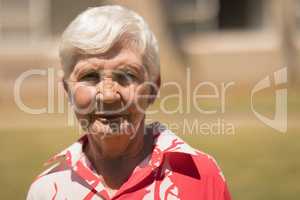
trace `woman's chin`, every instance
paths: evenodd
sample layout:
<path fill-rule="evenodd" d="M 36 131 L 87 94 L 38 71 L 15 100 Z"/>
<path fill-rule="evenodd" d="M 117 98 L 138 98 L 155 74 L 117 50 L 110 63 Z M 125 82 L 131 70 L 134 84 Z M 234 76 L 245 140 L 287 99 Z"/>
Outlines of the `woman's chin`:
<path fill-rule="evenodd" d="M 121 156 L 125 153 L 127 149 L 129 144 L 130 144 L 130 140 L 128 136 L 122 135 L 118 135 L 120 136 L 110 136 L 106 137 L 101 140 L 101 147 L 103 156 L 107 158 L 116 158 Z"/>

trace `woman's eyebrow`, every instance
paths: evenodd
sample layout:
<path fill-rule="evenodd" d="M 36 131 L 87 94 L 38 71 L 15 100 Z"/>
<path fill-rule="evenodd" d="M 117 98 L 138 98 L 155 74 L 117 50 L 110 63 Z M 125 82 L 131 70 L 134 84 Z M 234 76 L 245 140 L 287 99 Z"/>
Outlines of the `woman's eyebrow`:
<path fill-rule="evenodd" d="M 140 73 L 144 72 L 143 66 L 139 64 L 133 63 L 135 64 L 125 64 L 118 67 L 117 69 L 122 70 L 133 70 L 138 73 Z"/>
<path fill-rule="evenodd" d="M 74 74 L 76 77 L 82 74 L 83 73 L 85 73 L 89 71 L 95 71 L 100 67 L 97 64 L 88 60 L 87 60 L 80 63 L 79 63 L 75 66 L 74 70 Z"/>
<path fill-rule="evenodd" d="M 98 73 L 96 72 L 98 71 L 93 68 L 84 68 L 86 69 L 82 69 L 81 72 L 80 70 L 77 77 L 80 78 L 81 78 L 88 74 L 93 73 Z"/>

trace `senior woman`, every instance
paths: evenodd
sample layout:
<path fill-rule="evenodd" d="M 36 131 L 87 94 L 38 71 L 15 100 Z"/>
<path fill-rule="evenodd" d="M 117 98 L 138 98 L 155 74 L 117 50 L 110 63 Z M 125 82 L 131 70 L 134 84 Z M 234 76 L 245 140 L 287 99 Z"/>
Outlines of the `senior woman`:
<path fill-rule="evenodd" d="M 70 102 L 73 106 L 76 116 L 85 132 L 84 136 L 68 148 L 49 160 L 56 163 L 37 178 L 32 184 L 27 196 L 27 200 L 54 199 L 62 200 L 91 199 L 186 199 L 215 200 L 229 200 L 230 196 L 224 179 L 220 170 L 212 157 L 191 147 L 174 134 L 159 123 L 145 125 L 145 110 L 154 101 L 160 85 L 160 77 L 158 47 L 156 39 L 141 16 L 130 10 L 119 6 L 102 6 L 88 9 L 78 16 L 67 28 L 63 34 L 60 47 L 60 56 L 64 74 L 63 83 Z"/>

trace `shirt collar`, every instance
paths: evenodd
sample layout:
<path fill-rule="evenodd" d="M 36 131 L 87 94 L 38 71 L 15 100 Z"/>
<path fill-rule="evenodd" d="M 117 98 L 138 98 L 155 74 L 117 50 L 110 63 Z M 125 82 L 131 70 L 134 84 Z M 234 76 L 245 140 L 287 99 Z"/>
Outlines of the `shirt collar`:
<path fill-rule="evenodd" d="M 152 153 L 139 164 L 133 172 L 134 176 L 127 181 L 117 192 L 116 196 L 118 196 L 125 192 L 130 188 L 138 184 L 152 173 L 157 173 L 162 165 L 167 154 L 174 154 L 179 153 L 184 156 L 189 155 L 197 155 L 196 150 L 186 144 L 183 140 L 178 137 L 171 131 L 159 123 L 154 123 L 149 126 L 153 129 L 154 143 L 154 147 Z M 48 164 L 60 160 L 64 160 L 68 166 L 89 184 L 93 188 L 103 196 L 108 198 L 108 194 L 105 190 L 98 176 L 89 165 L 86 157 L 83 152 L 83 144 L 87 141 L 87 137 L 88 136 L 84 135 L 76 142 L 58 154 L 53 157 L 45 163 Z M 185 167 L 186 165 L 189 169 L 191 167 L 197 171 L 194 161 L 190 164 L 186 163 Z M 183 173 L 187 170 L 181 170 L 180 173 Z"/>
<path fill-rule="evenodd" d="M 150 160 L 150 164 L 152 168 L 159 167 L 162 163 L 165 154 L 170 153 L 181 153 L 193 155 L 197 155 L 197 151 L 186 143 L 163 125 L 157 122 L 148 125 L 148 127 L 153 129 L 154 143 L 154 148 Z M 54 156 L 47 161 L 44 165 L 48 165 L 56 161 L 61 160 L 65 160 L 68 166 L 74 166 L 78 160 L 82 158 L 83 154 L 83 144 L 88 140 L 85 134 L 79 140 L 70 146 Z"/>

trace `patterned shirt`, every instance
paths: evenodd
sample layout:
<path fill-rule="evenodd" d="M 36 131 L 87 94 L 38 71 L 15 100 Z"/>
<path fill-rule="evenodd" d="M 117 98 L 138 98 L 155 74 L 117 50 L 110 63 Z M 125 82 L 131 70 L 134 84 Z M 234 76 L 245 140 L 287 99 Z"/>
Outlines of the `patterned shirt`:
<path fill-rule="evenodd" d="M 43 173 L 32 183 L 27 196 L 27 200 L 94 200 L 107 199 L 122 200 L 127 199 L 134 200 L 138 199 L 153 200 L 169 200 L 184 199 L 191 200 L 195 199 L 200 200 L 231 200 L 230 195 L 223 175 L 215 161 L 211 156 L 191 147 L 169 130 L 160 125 L 155 127 L 153 132 L 154 140 L 153 152 L 141 162 L 133 171 L 128 179 L 118 190 L 113 196 L 109 196 L 109 194 L 97 173 L 83 152 L 82 148 L 84 143 L 88 141 L 85 135 L 75 143 L 63 151 L 52 158 L 49 162 L 60 161 Z"/>

